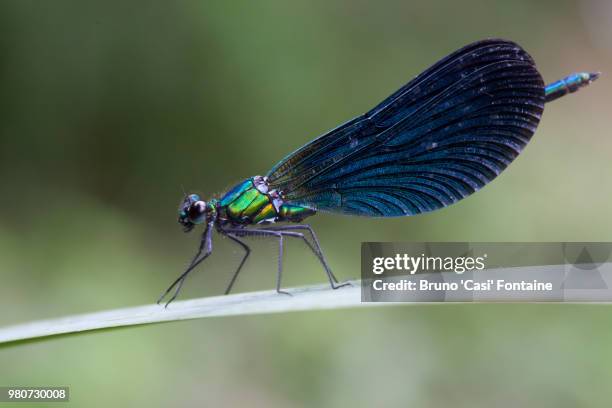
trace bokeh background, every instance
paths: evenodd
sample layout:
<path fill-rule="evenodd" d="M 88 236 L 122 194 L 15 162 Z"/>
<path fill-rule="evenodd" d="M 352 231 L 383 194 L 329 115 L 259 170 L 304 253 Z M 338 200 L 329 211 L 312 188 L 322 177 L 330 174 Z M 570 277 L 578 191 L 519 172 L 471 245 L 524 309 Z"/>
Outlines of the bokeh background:
<path fill-rule="evenodd" d="M 487 37 L 504 37 L 520 43 L 531 53 L 548 83 L 576 70 L 601 70 L 604 74 L 594 86 L 549 105 L 534 139 L 512 166 L 481 192 L 447 209 L 413 218 L 380 220 L 321 215 L 312 219 L 331 264 L 342 279 L 358 278 L 360 241 L 611 241 L 612 139 L 610 132 L 612 57 L 612 2 L 606 0 L 490 1 L 316 1 L 312 2 L 192 0 L 158 1 L 0 0 L 0 325 L 152 302 L 183 269 L 199 243 L 196 234 L 183 234 L 176 222 L 176 209 L 184 188 L 210 197 L 245 177 L 264 173 L 283 156 L 321 133 L 365 111 L 441 57 L 470 42 Z M 612 309 L 602 305 L 431 305 L 208 319 L 112 331 L 0 348 L 0 385 L 70 385 L 73 406 L 175 406 L 334 407 L 357 406 L 476 407 L 533 406 L 542 407 L 609 406 L 612 365 Z M 181 298 L 221 294 L 241 255 L 230 242 L 217 239 L 214 256 L 189 279 Z M 275 244 L 260 240 L 235 290 L 248 291 L 274 287 Z M 297 243 L 288 244 L 284 284 L 290 286 L 326 281 L 317 260 Z"/>

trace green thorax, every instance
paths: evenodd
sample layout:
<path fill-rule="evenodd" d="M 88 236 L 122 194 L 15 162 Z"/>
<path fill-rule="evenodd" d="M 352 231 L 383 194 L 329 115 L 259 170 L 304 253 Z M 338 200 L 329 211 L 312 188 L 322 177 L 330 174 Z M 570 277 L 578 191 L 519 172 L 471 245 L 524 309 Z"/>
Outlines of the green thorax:
<path fill-rule="evenodd" d="M 286 221 L 299 222 L 308 216 L 315 214 L 315 211 L 311 209 L 286 203 L 282 199 L 280 193 L 274 190 L 269 190 L 265 177 L 257 176 L 248 179 L 238 184 L 229 191 L 220 199 L 218 203 L 220 210 L 224 212 L 225 217 L 231 222 L 239 224 L 256 224 L 265 222 Z"/>

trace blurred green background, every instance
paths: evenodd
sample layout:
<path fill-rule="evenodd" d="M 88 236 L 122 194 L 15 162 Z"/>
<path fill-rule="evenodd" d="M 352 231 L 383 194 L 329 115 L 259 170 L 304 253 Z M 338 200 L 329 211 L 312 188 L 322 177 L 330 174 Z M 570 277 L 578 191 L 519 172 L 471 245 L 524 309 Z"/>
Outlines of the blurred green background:
<path fill-rule="evenodd" d="M 382 220 L 321 215 L 311 219 L 331 264 L 341 279 L 358 278 L 360 241 L 611 241 L 612 141 L 609 130 L 612 63 L 612 1 L 537 1 L 313 1 L 72 1 L 0 0 L 0 325 L 152 302 L 183 269 L 199 243 L 196 234 L 183 235 L 175 219 L 182 186 L 208 197 L 249 176 L 264 173 L 283 156 L 321 133 L 365 111 L 441 57 L 470 42 L 487 37 L 504 37 L 518 42 L 534 56 L 547 83 L 579 70 L 603 70 L 603 77 L 592 87 L 548 106 L 535 138 L 511 167 L 483 191 L 447 209 L 413 218 Z M 612 309 L 606 306 L 468 304 L 331 311 L 200 320 L 90 334 L 0 349 L 0 385 L 69 385 L 73 394 L 70 406 L 247 406 L 260 407 L 359 406 L 476 407 L 533 406 L 542 407 L 609 406 L 609 380 L 612 373 Z M 221 294 L 241 254 L 231 243 L 217 238 L 214 255 L 188 281 L 181 298 Z M 260 239 L 235 291 L 266 289 L 274 287 L 275 244 Z M 291 286 L 326 281 L 317 260 L 296 242 L 288 244 L 284 284 Z"/>

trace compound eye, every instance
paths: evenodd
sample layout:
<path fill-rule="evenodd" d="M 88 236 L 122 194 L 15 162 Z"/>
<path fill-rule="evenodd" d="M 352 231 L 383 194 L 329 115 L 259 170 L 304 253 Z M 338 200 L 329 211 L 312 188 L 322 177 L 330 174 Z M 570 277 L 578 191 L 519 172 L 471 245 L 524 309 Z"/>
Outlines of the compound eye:
<path fill-rule="evenodd" d="M 189 208 L 188 213 L 190 220 L 194 223 L 199 223 L 203 222 L 205 217 L 206 211 L 206 203 L 203 201 L 197 201 L 193 203 Z"/>

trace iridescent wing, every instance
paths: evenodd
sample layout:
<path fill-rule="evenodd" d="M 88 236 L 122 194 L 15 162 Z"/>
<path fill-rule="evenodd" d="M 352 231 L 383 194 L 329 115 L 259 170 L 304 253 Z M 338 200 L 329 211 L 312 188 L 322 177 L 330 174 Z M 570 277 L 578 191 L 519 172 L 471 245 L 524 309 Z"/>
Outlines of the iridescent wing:
<path fill-rule="evenodd" d="M 544 83 L 531 57 L 517 44 L 503 40 L 492 39 L 473 43 L 444 58 L 393 94 L 373 109 L 305 145 L 276 165 L 267 175 L 270 187 L 281 191 L 286 202 L 318 210 L 368 216 L 405 216 L 436 210 L 456 202 L 480 189 L 503 171 L 519 154 L 535 132 L 544 108 Z"/>

